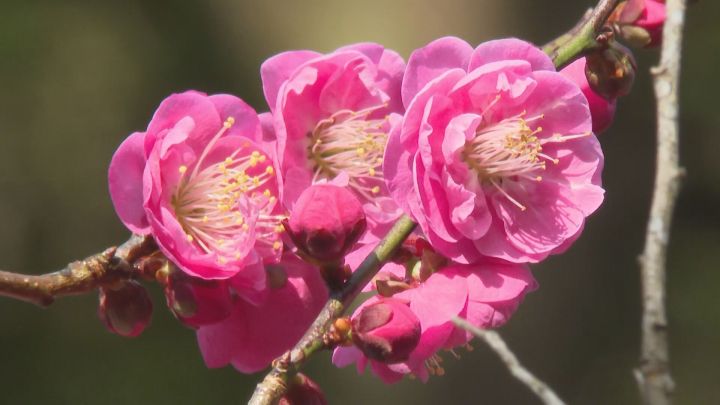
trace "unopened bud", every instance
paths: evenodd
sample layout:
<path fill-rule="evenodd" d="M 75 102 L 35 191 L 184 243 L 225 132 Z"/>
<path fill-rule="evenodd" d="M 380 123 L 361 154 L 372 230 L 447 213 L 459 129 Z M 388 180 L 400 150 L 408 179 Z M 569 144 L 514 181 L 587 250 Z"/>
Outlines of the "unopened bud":
<path fill-rule="evenodd" d="M 178 320 L 190 327 L 194 328 L 218 322 L 228 317 L 231 313 L 233 306 L 233 302 L 227 282 L 223 280 L 206 280 L 190 276 L 178 269 L 172 266 L 169 272 L 166 286 L 164 290 L 168 307 Z"/>
<path fill-rule="evenodd" d="M 302 254 L 320 262 L 336 262 L 345 256 L 365 230 L 366 220 L 362 205 L 355 195 L 346 188 L 328 184 L 318 184 L 306 189 L 299 197 L 292 211 L 289 220 L 284 223 L 290 237 Z"/>
<path fill-rule="evenodd" d="M 145 288 L 139 283 L 132 280 L 121 282 L 120 286 L 106 287 L 99 288 L 99 300 L 98 315 L 100 319 L 110 331 L 119 335 L 127 337 L 135 337 L 141 334 L 146 327 L 150 323 L 152 314 L 152 302 Z"/>
<path fill-rule="evenodd" d="M 585 71 L 587 79 L 592 89 L 600 95 L 608 99 L 615 99 L 619 97 L 627 95 L 631 89 L 635 78 L 636 64 L 633 56 L 630 50 L 617 43 L 611 42 L 606 48 L 593 52 L 586 56 L 586 66 Z"/>
<path fill-rule="evenodd" d="M 632 46 L 641 47 L 652 47 L 657 46 L 661 43 L 662 37 L 662 31 L 666 18 L 666 7 L 664 0 L 629 0 L 619 5 L 609 22 L 615 25 L 620 36 Z"/>
<path fill-rule="evenodd" d="M 383 298 L 362 308 L 352 320 L 353 329 L 352 334 L 353 342 L 368 358 L 390 364 L 405 361 L 418 344 L 421 331 L 419 320 L 411 310 L 406 302 L 393 298 Z"/>
<path fill-rule="evenodd" d="M 289 380 L 288 385 L 288 389 L 284 396 L 279 400 L 278 405 L 328 405 L 325 397 L 318 384 L 302 373 L 298 373 Z"/>

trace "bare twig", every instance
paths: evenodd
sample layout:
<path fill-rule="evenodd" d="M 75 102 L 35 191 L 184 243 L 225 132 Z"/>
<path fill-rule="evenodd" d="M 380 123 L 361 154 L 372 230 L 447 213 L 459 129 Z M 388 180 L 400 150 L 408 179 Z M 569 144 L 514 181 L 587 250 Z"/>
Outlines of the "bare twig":
<path fill-rule="evenodd" d="M 475 336 L 483 340 L 500 358 L 514 377 L 525 385 L 539 397 L 544 404 L 553 405 L 563 405 L 565 404 L 549 386 L 535 376 L 523 366 L 498 333 L 494 331 L 481 329 L 476 327 L 464 319 L 454 317 L 453 321 L 455 325 L 470 332 Z"/>
<path fill-rule="evenodd" d="M 657 170 L 644 250 L 641 259 L 641 269 L 644 312 L 642 322 L 642 350 L 640 367 L 635 373 L 643 399 L 646 404 L 661 405 L 670 404 L 674 386 L 670 373 L 668 342 L 668 328 L 665 305 L 665 275 L 666 253 L 673 211 L 678 192 L 682 171 L 678 163 L 678 87 L 681 57 L 682 33 L 686 4 L 686 0 L 668 0 L 666 4 L 667 10 L 667 18 L 663 32 L 663 41 L 660 65 L 652 69 L 657 103 Z"/>
<path fill-rule="evenodd" d="M 290 373 L 297 372 L 306 360 L 317 351 L 325 347 L 323 337 L 335 320 L 340 317 L 365 286 L 379 270 L 385 262 L 391 258 L 397 249 L 409 235 L 416 225 L 408 216 L 402 216 L 387 235 L 360 265 L 340 291 L 334 292 L 320 313 L 302 339 L 288 352 L 274 361 L 272 369 L 257 386 L 248 405 L 271 405 L 276 403 L 287 390 L 286 382 Z"/>
<path fill-rule="evenodd" d="M 108 248 L 103 252 L 91 256 L 83 260 L 72 262 L 62 269 L 56 272 L 40 275 L 29 275 L 0 271 L 0 296 L 11 297 L 45 307 L 49 305 L 58 297 L 79 294 L 90 291 L 102 285 L 110 284 L 122 279 L 127 279 L 139 276 L 142 269 L 137 268 L 135 264 L 137 260 L 155 251 L 157 247 L 151 237 L 134 236 L 120 246 Z"/>
<path fill-rule="evenodd" d="M 562 68 L 571 62 L 575 58 L 597 45 L 596 38 L 601 31 L 607 20 L 618 5 L 619 0 L 600 0 L 595 8 L 587 11 L 581 20 L 574 27 L 564 34 L 543 47 L 543 51 L 549 55 L 558 69 Z"/>

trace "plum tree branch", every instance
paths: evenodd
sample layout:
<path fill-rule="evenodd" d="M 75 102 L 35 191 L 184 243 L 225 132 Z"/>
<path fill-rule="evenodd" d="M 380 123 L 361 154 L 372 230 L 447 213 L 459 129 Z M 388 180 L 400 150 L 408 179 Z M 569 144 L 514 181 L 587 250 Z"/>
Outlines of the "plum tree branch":
<path fill-rule="evenodd" d="M 619 3 L 619 0 L 600 0 L 596 7 L 587 11 L 581 20 L 570 30 L 556 39 L 543 46 L 543 51 L 550 56 L 558 70 L 570 63 L 573 59 L 582 54 L 596 45 L 596 37 L 601 31 L 606 22 Z"/>
<path fill-rule="evenodd" d="M 452 322 L 457 326 L 468 331 L 478 338 L 482 339 L 500 358 L 514 377 L 525 385 L 539 397 L 545 405 L 563 405 L 565 404 L 553 390 L 545 383 L 539 379 L 523 366 L 498 333 L 494 331 L 481 329 L 476 327 L 464 319 L 455 317 Z"/>
<path fill-rule="evenodd" d="M 107 285 L 122 280 L 140 276 L 146 269 L 142 266 L 138 266 L 139 260 L 156 251 L 157 247 L 152 238 L 134 235 L 127 241 L 118 247 L 111 247 L 102 252 L 81 260 L 70 263 L 64 268 L 56 272 L 39 275 L 29 275 L 0 271 L 0 295 L 21 300 L 45 307 L 51 304 L 58 297 L 80 294 L 93 290 L 102 285 Z"/>
<path fill-rule="evenodd" d="M 274 361 L 272 369 L 257 386 L 248 405 L 271 405 L 276 403 L 287 390 L 286 382 L 289 375 L 296 372 L 311 355 L 325 347 L 323 338 L 336 318 L 341 316 L 363 288 L 392 256 L 414 229 L 417 224 L 407 216 L 403 216 L 395 224 L 386 236 L 366 258 L 353 273 L 351 277 L 340 290 L 333 293 L 320 313 L 301 340 L 289 351 Z"/>
<path fill-rule="evenodd" d="M 682 35 L 686 4 L 686 0 L 668 0 L 666 4 L 667 17 L 663 31 L 662 51 L 659 65 L 651 70 L 654 78 L 654 88 L 657 100 L 657 134 L 656 175 L 644 250 L 641 256 L 641 272 L 643 303 L 641 354 L 640 366 L 635 373 L 644 403 L 656 405 L 671 404 L 674 385 L 670 372 L 670 365 L 668 343 L 668 326 L 665 303 L 666 280 L 666 257 L 673 212 L 677 197 L 683 172 L 678 163 L 679 124 L 678 90 L 681 59 Z"/>

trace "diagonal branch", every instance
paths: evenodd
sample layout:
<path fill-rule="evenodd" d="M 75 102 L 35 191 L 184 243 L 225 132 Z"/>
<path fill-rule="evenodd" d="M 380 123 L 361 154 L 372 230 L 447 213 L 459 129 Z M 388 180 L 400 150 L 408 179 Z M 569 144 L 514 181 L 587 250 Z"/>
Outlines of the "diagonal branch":
<path fill-rule="evenodd" d="M 678 143 L 679 139 L 678 118 L 678 88 L 681 56 L 682 34 L 686 4 L 686 0 L 668 0 L 666 4 L 667 10 L 667 18 L 663 32 L 663 41 L 660 65 L 652 69 L 657 105 L 657 170 L 644 250 L 641 259 L 641 268 L 643 304 L 641 364 L 635 374 L 645 403 L 656 405 L 670 404 L 674 386 L 670 373 L 668 342 L 668 328 L 665 305 L 665 293 L 666 253 L 673 211 L 680 185 L 680 178 L 683 172 L 678 163 Z"/>
<path fill-rule="evenodd" d="M 525 385 L 539 397 L 545 405 L 563 405 L 565 404 L 549 386 L 535 376 L 521 364 L 515 355 L 497 332 L 478 328 L 461 318 L 454 318 L 453 323 L 457 326 L 468 331 L 485 342 L 500 358 L 514 377 Z"/>
<path fill-rule="evenodd" d="M 257 386 L 248 405 L 271 405 L 277 403 L 287 390 L 286 382 L 289 375 L 298 371 L 307 359 L 316 352 L 326 347 L 323 338 L 336 318 L 341 316 L 363 288 L 392 256 L 417 225 L 409 216 L 403 216 L 395 224 L 386 236 L 358 267 L 340 291 L 333 293 L 315 320 L 301 340 L 289 351 L 274 361 L 272 369 Z"/>
<path fill-rule="evenodd" d="M 118 247 L 111 247 L 102 252 L 79 261 L 72 262 L 62 269 L 56 272 L 40 275 L 29 275 L 0 271 L 0 295 L 25 301 L 44 307 L 49 305 L 58 297 L 79 294 L 90 291 L 102 285 L 108 285 L 123 279 L 127 279 L 140 276 L 143 269 L 135 265 L 138 260 L 156 251 L 157 248 L 152 238 L 134 235 L 126 242 Z"/>

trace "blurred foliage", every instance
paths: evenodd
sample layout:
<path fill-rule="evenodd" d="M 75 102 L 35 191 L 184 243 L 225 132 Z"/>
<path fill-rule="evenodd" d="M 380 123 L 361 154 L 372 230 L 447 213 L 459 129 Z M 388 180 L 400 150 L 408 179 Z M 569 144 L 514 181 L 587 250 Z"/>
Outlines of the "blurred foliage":
<path fill-rule="evenodd" d="M 132 131 L 144 129 L 158 103 L 170 93 L 190 88 L 237 94 L 261 111 L 265 109 L 258 72 L 263 59 L 282 50 L 306 48 L 327 51 L 350 42 L 376 41 L 405 54 L 441 35 L 457 35 L 473 43 L 512 34 L 541 44 L 573 25 L 591 1 L 484 0 L 314 1 L 259 2 L 220 0 L 71 1 L 3 0 L 0 10 L 0 268 L 33 273 L 45 272 L 124 240 L 128 234 L 114 214 L 106 189 L 106 168 L 115 147 Z M 616 124 L 601 137 L 606 157 L 605 173 L 606 203 L 588 222 L 584 235 L 569 252 L 534 267 L 542 288 L 528 297 L 512 321 L 501 332 L 527 366 L 552 385 L 571 404 L 627 404 L 639 402 L 632 373 L 638 357 L 640 309 L 637 256 L 641 252 L 654 166 L 654 109 L 648 69 L 658 57 L 655 51 L 638 51 L 640 70 L 633 93 L 620 101 Z M 96 296 L 62 299 L 45 311 L 10 299 L 0 299 L 0 386 L 5 404 L 243 403 L 260 376 L 243 376 L 230 368 L 209 371 L 204 367 L 191 330 L 181 327 L 165 309 L 162 294 L 154 287 L 155 312 L 153 324 L 139 339 L 125 339 L 109 334 L 96 319 Z M 682 88 L 682 161 L 688 171 L 678 207 L 669 256 L 671 352 L 678 404 L 718 403 L 720 388 L 715 379 L 720 373 L 720 296 L 715 290 L 720 283 L 720 158 L 720 115 L 717 109 L 720 26 L 716 24 L 720 3 L 707 1 L 695 4 L 689 11 Z M 424 385 L 411 379 L 391 387 L 368 375 L 357 377 L 354 369 L 334 369 L 325 354 L 312 361 L 307 372 L 324 387 L 331 403 L 496 404 L 536 403 L 532 394 L 514 381 L 489 349 L 480 345 L 457 361 L 446 355 L 447 374 Z"/>

